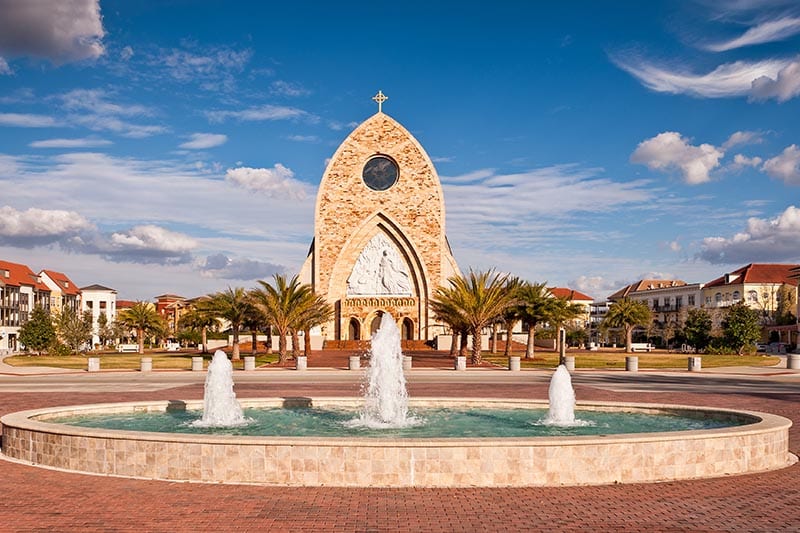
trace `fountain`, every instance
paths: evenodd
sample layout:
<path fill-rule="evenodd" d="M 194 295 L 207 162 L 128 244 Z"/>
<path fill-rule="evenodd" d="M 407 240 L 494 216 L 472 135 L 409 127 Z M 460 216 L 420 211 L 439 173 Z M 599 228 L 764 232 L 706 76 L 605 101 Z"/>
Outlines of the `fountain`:
<path fill-rule="evenodd" d="M 370 361 L 366 376 L 367 379 L 364 410 L 360 417 L 351 422 L 356 426 L 361 425 L 372 428 L 390 428 L 403 427 L 416 421 L 408 418 L 408 397 L 405 378 L 402 365 L 403 355 L 401 350 L 400 333 L 394 320 L 390 314 L 385 312 L 382 317 L 378 331 L 371 338 Z"/>
<path fill-rule="evenodd" d="M 575 424 L 575 394 L 571 382 L 571 375 L 564 364 L 558 366 L 551 379 L 549 390 L 549 409 L 548 414 L 544 421 L 545 424 L 560 426 L 569 426 Z"/>
<path fill-rule="evenodd" d="M 232 365 L 225 352 L 218 349 L 214 354 L 208 368 L 204 389 L 204 406 L 202 419 L 192 422 L 193 427 L 232 427 L 246 425 L 249 421 L 244 417 L 242 409 L 233 390 L 233 370 Z"/>
<path fill-rule="evenodd" d="M 230 361 L 219 351 L 209 367 L 204 401 L 157 401 L 48 408 L 9 414 L 1 418 L 3 429 L 2 449 L 4 456 L 30 464 L 90 473 L 167 480 L 303 486 L 392 487 L 505 487 L 634 483 L 701 478 L 770 470 L 789 466 L 797 459 L 788 451 L 788 431 L 791 421 L 773 414 L 691 406 L 590 402 L 580 403 L 581 417 L 608 413 L 633 418 L 646 414 L 702 420 L 729 421 L 732 425 L 699 430 L 690 425 L 681 430 L 611 434 L 604 429 L 598 434 L 583 434 L 574 413 L 575 399 L 568 370 L 561 365 L 551 377 L 550 402 L 484 398 L 407 398 L 397 327 L 387 313 L 373 339 L 371 368 L 364 398 L 255 398 L 240 401 L 247 409 L 276 410 L 294 421 L 300 411 L 363 409 L 350 432 L 275 435 L 187 434 L 168 429 L 152 432 L 84 427 L 57 422 L 65 417 L 91 415 L 185 414 L 204 406 L 203 421 L 237 425 L 244 419 L 232 389 Z M 516 434 L 506 437 L 495 434 L 455 438 L 439 434 L 404 438 L 397 435 L 409 427 L 408 407 L 442 409 L 448 419 L 457 410 L 472 410 L 478 415 L 472 425 L 483 426 L 507 409 L 530 416 L 535 410 L 549 407 L 544 423 L 562 432 L 543 437 Z M 369 423 L 380 428 L 378 436 L 365 434 Z M 521 422 L 517 427 L 535 427 L 535 422 Z"/>

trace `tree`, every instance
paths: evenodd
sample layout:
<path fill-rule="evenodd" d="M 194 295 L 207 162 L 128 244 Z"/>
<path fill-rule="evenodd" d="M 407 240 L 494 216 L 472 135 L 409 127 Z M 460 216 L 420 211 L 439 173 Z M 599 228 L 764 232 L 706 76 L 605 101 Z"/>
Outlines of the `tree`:
<path fill-rule="evenodd" d="M 311 351 L 311 329 L 324 324 L 330 320 L 334 313 L 333 308 L 322 296 L 316 294 L 310 289 L 301 303 L 297 315 L 295 330 L 300 330 L 304 332 L 304 353 L 307 357 Z"/>
<path fill-rule="evenodd" d="M 456 356 L 456 352 L 462 355 L 458 343 L 459 338 L 466 339 L 467 325 L 463 318 L 458 305 L 456 292 L 453 286 L 439 286 L 436 291 L 430 303 L 430 308 L 438 320 L 446 324 L 451 330 L 452 334 L 450 352 L 450 356 Z M 466 351 L 466 345 L 464 342 L 462 345 Z"/>
<path fill-rule="evenodd" d="M 786 284 L 782 284 L 778 290 L 776 297 L 777 301 L 774 320 L 775 325 L 788 325 L 795 324 L 797 321 L 795 316 L 796 306 L 795 298 L 797 289 L 793 286 Z"/>
<path fill-rule="evenodd" d="M 632 353 L 632 333 L 636 326 L 648 326 L 652 319 L 651 311 L 645 302 L 632 300 L 628 298 L 622 298 L 609 306 L 608 312 L 604 318 L 602 323 L 605 328 L 623 328 L 626 335 L 626 353 Z"/>
<path fill-rule="evenodd" d="M 240 360 L 239 335 L 243 322 L 251 311 L 252 304 L 249 295 L 244 288 L 239 287 L 235 288 L 228 287 L 225 291 L 221 291 L 207 296 L 202 299 L 201 307 L 208 313 L 218 318 L 226 320 L 230 325 L 233 341 L 232 354 L 231 358 L 236 361 Z"/>
<path fill-rule="evenodd" d="M 159 315 L 152 303 L 145 301 L 137 301 L 129 308 L 123 309 L 119 314 L 119 322 L 136 331 L 138 346 L 138 353 L 144 354 L 144 344 L 145 334 L 160 330 L 162 327 L 163 320 Z"/>
<path fill-rule="evenodd" d="M 309 285 L 300 283 L 297 275 L 288 280 L 284 275 L 274 274 L 274 285 L 262 280 L 257 281 L 262 286 L 249 292 L 250 301 L 264 316 L 267 322 L 276 329 L 279 337 L 279 362 L 284 363 L 288 358 L 286 336 L 300 325 L 299 318 L 312 290 Z M 293 354 L 298 353 L 299 336 L 296 341 L 293 337 Z"/>
<path fill-rule="evenodd" d="M 711 332 L 713 325 L 711 316 L 706 310 L 702 309 L 690 308 L 687 313 L 683 328 L 683 334 L 689 344 L 694 347 L 696 351 L 705 349 L 708 345 L 711 339 Z"/>
<path fill-rule="evenodd" d="M 27 349 L 35 352 L 39 356 L 56 338 L 56 331 L 51 318 L 49 312 L 40 306 L 36 306 L 31 313 L 27 322 L 24 323 L 19 330 L 18 339 Z"/>
<path fill-rule="evenodd" d="M 82 347 L 91 340 L 92 330 L 92 319 L 91 312 L 87 311 L 81 315 L 69 307 L 65 307 L 57 316 L 55 320 L 56 328 L 59 337 L 63 343 L 73 350 L 74 354 L 77 355 Z"/>
<path fill-rule="evenodd" d="M 542 283 L 530 283 L 526 282 L 515 291 L 517 300 L 517 303 L 508 310 L 518 319 L 521 320 L 524 325 L 527 329 L 527 342 L 525 354 L 525 359 L 530 359 L 534 358 L 535 350 L 535 329 L 538 324 L 547 320 L 550 315 L 549 307 L 552 305 L 552 295 L 547 287 L 546 282 Z"/>
<path fill-rule="evenodd" d="M 472 347 L 471 362 L 476 365 L 481 363 L 481 338 L 482 330 L 505 311 L 510 306 L 516 303 L 516 295 L 506 289 L 507 275 L 501 275 L 493 271 L 477 272 L 470 270 L 469 276 L 449 277 L 450 283 L 454 291 L 453 296 L 455 308 L 461 316 L 461 320 L 466 324 L 472 337 Z"/>
<path fill-rule="evenodd" d="M 726 318 L 723 322 L 723 333 L 726 344 L 735 350 L 740 356 L 744 351 L 745 347 L 751 346 L 761 338 L 761 326 L 759 322 L 759 316 L 758 312 L 750 308 L 743 302 L 738 302 L 728 308 Z"/>
<path fill-rule="evenodd" d="M 201 338 L 201 353 L 208 353 L 208 344 L 207 337 L 209 329 L 214 330 L 219 326 L 218 320 L 211 311 L 203 308 L 203 300 L 198 300 L 192 309 L 182 315 L 179 319 L 178 324 L 179 328 L 186 329 L 198 332 Z"/>
<path fill-rule="evenodd" d="M 570 302 L 567 298 L 551 298 L 546 307 L 546 319 L 554 328 L 557 334 L 557 343 L 556 347 L 560 354 L 561 345 L 560 347 L 561 337 L 557 332 L 570 321 L 580 317 L 584 311 L 583 307 L 579 304 Z"/>

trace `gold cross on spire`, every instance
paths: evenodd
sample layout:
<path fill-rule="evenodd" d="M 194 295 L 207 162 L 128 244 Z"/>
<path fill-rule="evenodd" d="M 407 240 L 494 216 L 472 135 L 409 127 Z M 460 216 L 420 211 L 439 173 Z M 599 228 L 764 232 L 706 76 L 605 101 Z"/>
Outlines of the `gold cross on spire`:
<path fill-rule="evenodd" d="M 372 98 L 374 101 L 378 103 L 378 113 L 382 112 L 382 103 L 387 100 L 388 100 L 388 97 L 383 94 L 381 90 L 379 90 L 377 94 Z"/>

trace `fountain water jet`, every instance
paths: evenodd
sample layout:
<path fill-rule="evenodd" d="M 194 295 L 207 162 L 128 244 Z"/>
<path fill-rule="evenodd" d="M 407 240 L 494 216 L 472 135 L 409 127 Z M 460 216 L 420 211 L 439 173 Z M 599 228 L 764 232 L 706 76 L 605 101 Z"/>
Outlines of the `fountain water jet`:
<path fill-rule="evenodd" d="M 367 370 L 367 380 L 364 411 L 359 418 L 353 421 L 353 425 L 362 425 L 368 427 L 404 427 L 417 421 L 408 417 L 408 397 L 405 377 L 402 366 L 403 356 L 401 349 L 400 333 L 392 316 L 384 311 L 378 332 L 371 337 L 370 364 Z"/>
<path fill-rule="evenodd" d="M 229 427 L 245 425 L 250 422 L 245 416 L 233 390 L 233 373 L 232 364 L 223 350 L 217 350 L 214 355 L 208 367 L 208 371 L 205 383 L 204 398 L 204 409 L 202 418 L 191 424 L 196 427 Z"/>
<path fill-rule="evenodd" d="M 547 417 L 542 421 L 546 424 L 564 426 L 575 425 L 576 421 L 574 412 L 576 400 L 574 390 L 571 383 L 571 376 L 565 365 L 559 365 L 552 377 L 549 389 L 549 409 Z"/>

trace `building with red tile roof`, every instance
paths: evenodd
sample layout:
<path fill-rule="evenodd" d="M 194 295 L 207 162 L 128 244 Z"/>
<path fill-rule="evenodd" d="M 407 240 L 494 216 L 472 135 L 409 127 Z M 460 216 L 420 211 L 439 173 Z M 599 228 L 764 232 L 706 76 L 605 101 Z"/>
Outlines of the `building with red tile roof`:
<path fill-rule="evenodd" d="M 60 312 L 64 309 L 70 309 L 77 313 L 80 309 L 80 289 L 66 274 L 52 270 L 44 269 L 38 274 L 42 282 L 50 289 L 51 295 L 51 310 Z"/>
<path fill-rule="evenodd" d="M 34 272 L 26 265 L 0 260 L 0 353 L 13 352 L 19 350 L 18 336 L 20 327 L 27 321 L 31 311 L 37 306 L 49 309 L 50 303 L 50 290 Z"/>
<path fill-rule="evenodd" d="M 769 264 L 751 263 L 717 278 L 705 284 L 703 291 L 704 303 L 705 308 L 715 308 L 726 307 L 742 301 L 752 308 L 762 311 L 765 317 L 772 316 L 780 305 L 782 299 L 788 298 L 793 308 L 796 308 L 798 292 L 798 280 L 796 273 L 800 265 L 794 264 Z"/>

